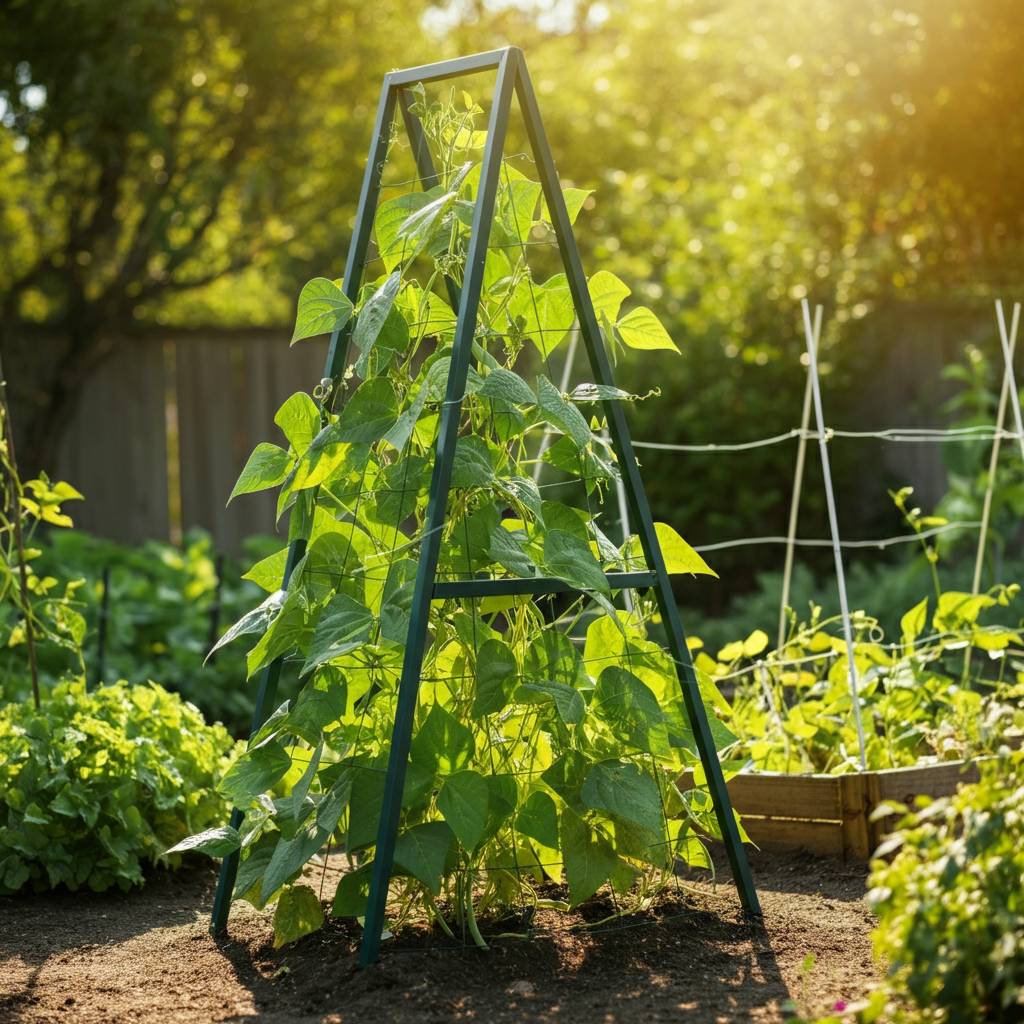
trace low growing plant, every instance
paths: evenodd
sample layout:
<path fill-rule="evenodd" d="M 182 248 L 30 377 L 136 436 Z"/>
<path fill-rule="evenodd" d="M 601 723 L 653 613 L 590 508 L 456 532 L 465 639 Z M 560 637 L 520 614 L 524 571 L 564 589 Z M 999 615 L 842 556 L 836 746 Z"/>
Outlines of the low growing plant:
<path fill-rule="evenodd" d="M 884 806 L 878 813 L 905 813 L 899 828 L 877 851 L 878 858 L 895 853 L 891 863 L 878 859 L 873 864 L 868 901 L 880 920 L 873 937 L 877 954 L 888 962 L 891 992 L 907 994 L 926 1020 L 947 1024 L 1008 1024 L 1024 1020 L 1024 821 L 1024 753 L 1004 750 L 995 764 L 983 764 L 981 782 L 961 787 L 957 796 L 932 802 L 918 797 L 919 809 L 909 814 L 903 805 Z"/>
<path fill-rule="evenodd" d="M 860 609 L 852 614 L 855 665 L 861 716 L 865 733 L 865 759 L 868 770 L 903 767 L 931 760 L 954 760 L 997 749 L 1006 738 L 1024 735 L 1024 655 L 1020 630 L 1001 625 L 983 625 L 983 613 L 1008 607 L 1020 586 L 1000 584 L 981 594 L 941 589 L 935 550 L 923 542 L 935 590 L 935 599 L 925 597 L 901 617 L 899 642 L 887 642 L 878 621 Z M 840 616 L 821 618 L 821 607 L 812 603 L 808 620 L 798 622 L 794 614 L 788 640 L 781 650 L 770 651 L 767 633 L 759 630 L 720 649 L 714 659 L 693 640 L 696 667 L 721 686 L 731 682 L 734 692 L 727 724 L 740 738 L 728 755 L 757 769 L 787 772 L 842 772 L 860 770 L 859 741 L 854 719 L 846 642 L 840 634 Z M 906 508 L 909 487 L 892 496 L 917 533 L 944 520 L 922 517 L 919 510 Z"/>
<path fill-rule="evenodd" d="M 250 566 L 280 546 L 271 536 L 247 540 L 245 559 L 218 558 L 209 534 L 199 529 L 188 531 L 181 547 L 153 540 L 131 547 L 72 529 L 53 531 L 36 543 L 30 567 L 38 577 L 77 581 L 72 606 L 84 621 L 84 669 L 89 685 L 126 679 L 133 683 L 155 682 L 196 705 L 208 721 L 221 721 L 234 736 L 247 736 L 252 721 L 253 693 L 245 684 L 245 653 L 231 647 L 219 652 L 215 658 L 206 660 L 209 650 L 227 627 L 260 600 L 260 586 L 241 577 Z M 4 648 L 5 639 L 17 621 L 0 617 L 0 700 L 21 700 L 29 690 L 23 645 Z M 37 650 L 40 684 L 44 691 L 66 678 L 79 676 L 83 669 L 76 652 L 45 641 Z M 102 659 L 98 639 L 104 604 L 107 611 Z"/>
<path fill-rule="evenodd" d="M 207 726 L 197 710 L 157 685 L 109 684 L 89 693 L 82 682 L 60 684 L 45 695 L 38 710 L 26 702 L 0 707 L 0 894 L 11 894 L 30 886 L 37 891 L 63 884 L 74 890 L 83 886 L 100 891 L 116 884 L 124 889 L 143 882 L 143 863 L 178 864 L 181 858 L 163 852 L 186 835 L 222 820 L 228 808 L 216 789 L 230 761 L 234 743 L 222 726 Z"/>
<path fill-rule="evenodd" d="M 546 364 L 533 387 L 519 371 L 533 358 L 544 364 L 572 327 L 575 313 L 564 274 L 535 281 L 526 241 L 550 236 L 540 185 L 504 163 L 440 555 L 439 578 L 455 580 L 485 575 L 561 578 L 581 592 L 560 606 L 527 596 L 433 601 L 396 850 L 393 927 L 420 910 L 446 928 L 462 919 L 481 945 L 477 914 L 503 914 L 516 904 L 535 907 L 543 880 L 566 881 L 564 907 L 576 906 L 608 882 L 635 908 L 671 879 L 677 857 L 708 866 L 700 835 L 720 834 L 705 788 L 680 796 L 673 782 L 685 766 L 699 764 L 673 661 L 646 633 L 655 613 L 651 595 L 634 594 L 623 608 L 603 572 L 642 566 L 636 537 L 617 547 L 602 530 L 602 493 L 618 476 L 615 456 L 602 436 L 599 401 L 631 399 L 619 389 L 583 383 L 567 396 L 552 384 Z M 319 407 L 304 393 L 291 397 L 276 416 L 290 447 L 258 446 L 236 486 L 235 494 L 277 485 L 280 510 L 292 506 L 290 535 L 308 538 L 304 556 L 286 581 L 284 549 L 250 573 L 271 595 L 232 628 L 223 643 L 248 632 L 260 636 L 247 658 L 253 674 L 284 654 L 300 662 L 303 691 L 273 714 L 226 776 L 221 790 L 247 812 L 241 830 L 219 829 L 184 843 L 219 854 L 242 848 L 236 894 L 261 907 L 278 897 L 277 941 L 295 938 L 323 920 L 312 892 L 291 888 L 304 864 L 330 840 L 342 844 L 353 865 L 332 896 L 334 915 L 364 913 L 440 414 L 457 316 L 438 289 L 460 287 L 480 165 L 458 162 L 483 141 L 472 121 L 480 108 L 417 105 L 442 163 L 442 184 L 424 193 L 396 190 L 376 211 L 376 241 L 383 271 L 353 309 L 335 281 L 312 280 L 300 296 L 295 340 L 341 327 L 354 315 L 353 339 L 361 355 L 342 380 L 324 381 Z M 653 314 L 641 307 L 619 316 L 629 288 L 604 271 L 589 280 L 608 343 L 646 349 L 675 347 Z M 532 476 L 544 432 L 555 436 L 542 462 L 577 483 L 583 509 L 547 499 Z M 711 571 L 671 527 L 657 525 L 670 572 Z M 704 693 L 719 746 L 735 740 L 712 713 L 721 698 L 710 685 Z M 574 216 L 588 194 L 568 188 L 565 201 Z M 344 403 L 334 400 L 357 374 L 362 380 Z M 597 612 L 581 636 L 581 616 L 593 602 Z"/>

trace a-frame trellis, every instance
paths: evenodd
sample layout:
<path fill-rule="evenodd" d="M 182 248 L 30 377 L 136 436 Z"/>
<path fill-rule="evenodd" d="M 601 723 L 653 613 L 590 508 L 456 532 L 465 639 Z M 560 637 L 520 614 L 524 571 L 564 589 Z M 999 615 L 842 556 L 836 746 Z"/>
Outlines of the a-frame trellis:
<path fill-rule="evenodd" d="M 496 69 L 497 73 L 462 289 L 449 282 L 449 294 L 458 311 L 453 351 L 440 422 L 390 750 L 360 956 L 361 967 L 377 960 L 393 861 L 432 599 L 571 593 L 578 588 L 558 578 L 503 578 L 438 581 L 436 575 L 461 413 L 470 362 L 505 139 L 515 91 L 526 129 L 595 383 L 612 386 L 612 373 L 522 50 L 510 47 L 469 57 L 389 73 L 385 75 L 342 288 L 350 300 L 356 302 L 369 246 L 396 105 L 400 106 L 424 190 L 438 183 L 419 118 L 411 111 L 409 87 Z M 611 590 L 652 588 L 666 632 L 669 651 L 677 669 L 686 708 L 743 908 L 761 913 L 672 591 L 620 402 L 602 403 L 628 502 L 648 570 L 606 573 Z M 224 860 L 213 915 L 214 932 L 225 927 L 238 864 L 237 852 Z M 254 733 L 273 704 L 281 668 L 280 658 L 262 671 L 257 697 Z M 336 380 L 345 371 L 352 321 L 332 335 L 325 376 Z M 296 538 L 290 549 L 282 586 L 305 551 L 305 541 Z M 243 817 L 237 808 L 230 822 L 237 828 Z"/>

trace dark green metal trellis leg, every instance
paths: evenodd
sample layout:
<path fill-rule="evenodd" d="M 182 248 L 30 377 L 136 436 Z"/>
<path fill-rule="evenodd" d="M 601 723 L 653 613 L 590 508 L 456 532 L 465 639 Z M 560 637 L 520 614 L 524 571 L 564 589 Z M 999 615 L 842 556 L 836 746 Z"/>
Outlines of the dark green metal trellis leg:
<path fill-rule="evenodd" d="M 211 917 L 211 931 L 215 934 L 223 932 L 226 928 L 239 862 L 240 853 L 236 851 L 223 859 Z M 282 658 L 277 658 L 261 672 L 251 729 L 252 736 L 256 734 L 264 723 L 274 702 L 282 667 Z M 300 539 L 293 542 L 290 546 L 283 575 L 282 587 L 286 588 L 293 569 L 305 552 L 306 541 Z M 242 824 L 244 812 L 237 807 L 232 810 L 229 824 L 236 829 Z"/>

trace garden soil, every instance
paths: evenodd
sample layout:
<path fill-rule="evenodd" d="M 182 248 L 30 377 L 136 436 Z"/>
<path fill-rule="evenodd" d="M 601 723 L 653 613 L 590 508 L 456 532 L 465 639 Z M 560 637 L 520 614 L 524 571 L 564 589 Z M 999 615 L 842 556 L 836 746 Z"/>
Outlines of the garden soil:
<path fill-rule="evenodd" d="M 591 905 L 569 915 L 539 910 L 531 939 L 495 938 L 491 950 L 437 948 L 445 936 L 425 928 L 406 930 L 385 941 L 379 963 L 362 971 L 357 968 L 359 927 L 330 917 L 324 930 L 275 951 L 272 944 L 271 910 L 258 912 L 243 902 L 235 903 L 226 937 L 213 938 L 208 927 L 217 874 L 214 861 L 191 854 L 180 871 L 151 871 L 143 888 L 127 893 L 56 892 L 0 898 L 0 1022 L 34 1024 L 198 1024 L 257 1021 L 261 1024 L 443 1024 L 450 1021 L 498 1022 L 575 1021 L 614 1024 L 682 1019 L 689 1024 L 786 1021 L 793 1000 L 803 1016 L 824 1014 L 836 1004 L 864 997 L 879 977 L 869 941 L 873 920 L 865 905 L 866 867 L 802 853 L 751 852 L 751 868 L 764 910 L 763 921 L 743 914 L 721 853 L 716 885 L 706 871 L 684 873 L 675 892 L 659 899 L 645 918 L 624 918 L 587 931 L 567 927 L 606 915 L 611 905 Z M 329 858 L 324 895 L 331 893 L 338 874 Z M 322 869 L 307 869 L 309 884 L 319 889 Z"/>

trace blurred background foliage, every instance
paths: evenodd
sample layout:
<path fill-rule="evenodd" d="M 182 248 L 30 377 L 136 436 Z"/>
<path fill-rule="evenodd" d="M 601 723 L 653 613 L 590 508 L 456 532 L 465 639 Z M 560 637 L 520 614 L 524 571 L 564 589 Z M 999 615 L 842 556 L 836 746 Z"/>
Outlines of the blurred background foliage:
<path fill-rule="evenodd" d="M 831 425 L 841 425 L 886 337 L 863 330 L 892 303 L 937 302 L 976 306 L 1021 280 L 1024 249 L 1024 23 L 1017 0 L 640 0 L 451 0 L 443 5 L 414 0 L 36 0 L 0 7 L 0 350 L 7 364 L 34 360 L 38 382 L 19 454 L 28 473 L 51 465 L 83 382 L 119 340 L 159 327 L 288 325 L 302 283 L 313 276 L 341 276 L 382 76 L 387 70 L 511 44 L 524 48 L 563 183 L 595 190 L 576 226 L 587 268 L 613 270 L 662 317 L 684 354 L 626 359 L 617 370 L 631 391 L 660 385 L 664 397 L 635 407 L 635 437 L 669 442 L 745 441 L 796 426 L 805 378 L 797 306 L 804 296 L 826 307 L 822 368 Z M 784 532 L 794 452 L 783 445 L 738 458 L 641 453 L 655 515 L 675 523 L 693 543 Z M 752 586 L 765 554 L 743 549 L 712 558 L 725 582 L 695 591 L 694 601 L 719 610 L 731 592 Z M 824 535 L 823 497 L 811 458 L 801 533 Z M 858 454 L 836 456 L 840 492 L 855 487 Z M 43 326 L 61 342 L 25 350 L 25 330 Z"/>

